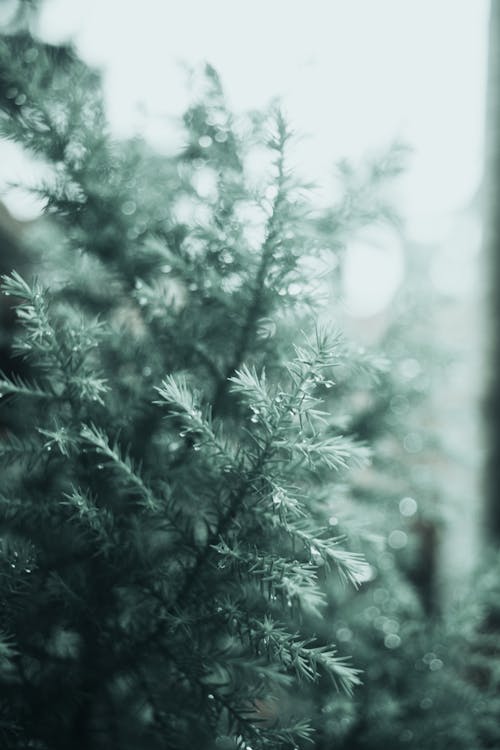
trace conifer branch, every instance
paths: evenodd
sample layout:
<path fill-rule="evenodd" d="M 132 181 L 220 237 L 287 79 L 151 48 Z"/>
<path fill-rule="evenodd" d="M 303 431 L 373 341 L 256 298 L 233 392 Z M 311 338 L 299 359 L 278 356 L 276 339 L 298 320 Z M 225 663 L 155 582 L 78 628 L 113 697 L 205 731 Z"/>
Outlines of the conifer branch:
<path fill-rule="evenodd" d="M 154 388 L 163 400 L 153 402 L 162 406 L 169 405 L 169 418 L 179 418 L 182 422 L 182 428 L 179 433 L 181 437 L 190 439 L 195 450 L 199 451 L 203 446 L 206 454 L 222 462 L 226 472 L 240 469 L 238 457 L 231 449 L 230 443 L 224 439 L 221 433 L 220 425 L 214 426 L 210 409 L 201 410 L 200 396 L 188 386 L 185 378 L 169 375 L 162 381 L 162 385 Z"/>
<path fill-rule="evenodd" d="M 14 462 L 35 461 L 40 458 L 42 450 L 40 443 L 31 438 L 19 437 L 10 432 L 2 434 L 0 441 L 0 456 L 6 467 Z"/>
<path fill-rule="evenodd" d="M 319 667 L 325 671 L 346 693 L 351 694 L 354 686 L 360 684 L 360 671 L 348 665 L 345 657 L 338 657 L 334 648 L 330 646 L 312 646 L 306 641 L 297 638 L 287 632 L 285 628 L 275 623 L 271 617 L 267 616 L 262 620 L 252 620 L 252 627 L 261 648 L 274 654 L 281 662 L 285 669 L 293 669 L 302 680 L 309 681 L 317 681 L 320 675 Z"/>
<path fill-rule="evenodd" d="M 280 211 L 285 198 L 285 185 L 286 181 L 284 161 L 285 157 L 285 148 L 289 135 L 282 113 L 278 112 L 276 117 L 277 135 L 271 146 L 277 151 L 276 165 L 278 173 L 277 177 L 276 192 L 267 223 L 265 239 L 261 251 L 260 261 L 253 287 L 253 293 L 232 359 L 226 370 L 224 377 L 219 383 L 213 398 L 213 413 L 217 414 L 227 391 L 230 377 L 242 366 L 247 352 L 252 347 L 258 321 L 263 313 L 263 295 L 267 274 L 275 252 L 278 239 L 281 218 Z"/>
<path fill-rule="evenodd" d="M 37 398 L 53 398 L 54 394 L 50 390 L 45 390 L 35 381 L 29 382 L 15 373 L 9 376 L 0 370 L 0 397 L 7 395 L 19 395 Z"/>
<path fill-rule="evenodd" d="M 64 504 L 73 509 L 75 518 L 79 519 L 95 533 L 103 543 L 105 548 L 108 548 L 111 542 L 110 532 L 112 525 L 112 515 L 110 510 L 99 508 L 94 500 L 89 493 L 84 492 L 81 488 L 73 487 L 71 493 L 64 493 L 65 500 Z M 59 560 L 58 567 L 62 564 Z"/>
<path fill-rule="evenodd" d="M 93 446 L 97 451 L 101 455 L 108 459 L 109 464 L 117 470 L 124 481 L 126 485 L 139 491 L 143 498 L 148 509 L 157 512 L 160 507 L 160 503 L 142 477 L 139 469 L 133 462 L 128 453 L 122 451 L 118 443 L 110 444 L 108 436 L 101 430 L 91 423 L 90 425 L 84 425 L 81 429 L 80 435 L 82 439 Z M 96 468 L 103 468 L 102 464 Z"/>

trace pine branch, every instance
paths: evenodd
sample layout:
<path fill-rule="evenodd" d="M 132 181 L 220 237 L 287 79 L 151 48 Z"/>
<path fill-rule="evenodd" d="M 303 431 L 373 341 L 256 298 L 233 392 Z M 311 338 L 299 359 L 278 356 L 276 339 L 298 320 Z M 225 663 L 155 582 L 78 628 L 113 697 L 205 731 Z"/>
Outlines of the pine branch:
<path fill-rule="evenodd" d="M 128 453 L 122 451 L 118 443 L 110 444 L 108 436 L 92 423 L 91 425 L 84 425 L 81 429 L 80 435 L 83 440 L 93 446 L 99 454 L 108 459 L 108 465 L 112 466 L 116 470 L 126 486 L 137 490 L 142 497 L 147 508 L 154 512 L 158 512 L 162 505 L 142 477 L 139 469 L 133 462 Z M 104 464 L 98 464 L 97 468 L 100 469 L 104 468 Z"/>
<path fill-rule="evenodd" d="M 200 395 L 189 388 L 185 378 L 169 375 L 163 380 L 161 386 L 154 388 L 163 400 L 153 402 L 161 406 L 169 405 L 169 418 L 179 418 L 183 424 L 179 434 L 182 438 L 189 438 L 195 451 L 199 451 L 203 448 L 206 456 L 221 462 L 226 473 L 239 471 L 243 468 L 237 453 L 232 448 L 230 442 L 223 437 L 220 424 L 216 426 L 212 420 L 211 409 L 202 410 L 200 402 Z"/>
<path fill-rule="evenodd" d="M 46 438 L 48 438 L 42 446 L 49 452 L 56 448 L 63 456 L 70 457 L 78 447 L 79 441 L 79 435 L 74 431 L 56 423 L 54 429 L 49 429 L 38 427 L 37 431 Z"/>
<path fill-rule="evenodd" d="M 301 542 L 312 557 L 313 561 L 317 563 L 319 558 L 328 565 L 336 568 L 342 581 L 348 582 L 357 588 L 368 579 L 369 566 L 363 555 L 337 547 L 345 539 L 341 538 L 323 538 L 317 535 L 317 529 L 312 532 L 303 523 L 293 522 L 285 526 L 287 533 Z"/>
<path fill-rule="evenodd" d="M 49 390 L 45 390 L 35 381 L 29 382 L 16 374 L 9 376 L 0 370 L 0 397 L 7 395 L 19 395 L 37 398 L 53 398 L 54 394 Z"/>
<path fill-rule="evenodd" d="M 94 372 L 85 372 L 84 357 L 95 348 L 102 333 L 102 326 L 97 320 L 79 330 L 55 325 L 49 313 L 49 294 L 36 279 L 30 285 L 14 270 L 9 276 L 2 276 L 2 290 L 5 296 L 14 296 L 17 300 L 16 313 L 23 326 L 23 333 L 14 341 L 14 350 L 36 361 L 38 367 L 51 375 L 49 396 L 68 399 L 76 413 L 78 403 L 85 401 L 97 402 L 104 404 L 102 396 L 109 390 L 106 379 L 100 377 Z M 48 393 L 37 385 L 31 386 L 18 376 L 13 376 L 10 380 L 3 377 L 0 383 L 0 389 L 24 395 L 43 397 Z"/>
<path fill-rule="evenodd" d="M 96 534 L 104 545 L 104 548 L 108 548 L 111 544 L 111 534 L 113 519 L 111 512 L 108 508 L 104 509 L 97 506 L 95 500 L 90 494 L 85 492 L 79 488 L 73 487 L 71 493 L 64 493 L 66 499 L 64 504 L 73 509 L 74 513 L 73 517 L 78 519 L 82 522 Z M 56 568 L 60 569 L 61 565 L 59 560 Z"/>
<path fill-rule="evenodd" d="M 0 441 L 0 457 L 5 467 L 16 462 L 36 461 L 41 457 L 42 447 L 40 443 L 31 438 L 19 437 L 10 432 L 2 434 Z"/>
<path fill-rule="evenodd" d="M 294 669 L 299 679 L 306 681 L 318 681 L 320 674 L 320 668 L 333 679 L 334 683 L 339 685 L 346 693 L 351 694 L 354 686 L 360 684 L 360 671 L 349 666 L 346 659 L 336 655 L 336 650 L 330 646 L 311 646 L 304 640 L 299 639 L 288 633 L 286 629 L 274 622 L 271 617 L 267 616 L 262 620 L 253 620 L 250 635 L 257 638 L 260 647 L 281 661 L 285 669 Z"/>
<path fill-rule="evenodd" d="M 266 236 L 261 251 L 260 261 L 254 283 L 253 295 L 240 334 L 232 360 L 226 369 L 224 377 L 219 383 L 213 399 L 213 413 L 217 414 L 226 395 L 230 377 L 241 368 L 247 353 L 253 344 L 259 318 L 262 318 L 264 301 L 263 296 L 266 278 L 279 240 L 279 233 L 281 217 L 281 210 L 285 197 L 285 191 L 286 179 L 284 163 L 285 157 L 285 147 L 289 137 L 285 122 L 280 112 L 277 113 L 277 136 L 271 145 L 277 151 L 276 166 L 278 172 L 276 190 L 266 228 Z"/>

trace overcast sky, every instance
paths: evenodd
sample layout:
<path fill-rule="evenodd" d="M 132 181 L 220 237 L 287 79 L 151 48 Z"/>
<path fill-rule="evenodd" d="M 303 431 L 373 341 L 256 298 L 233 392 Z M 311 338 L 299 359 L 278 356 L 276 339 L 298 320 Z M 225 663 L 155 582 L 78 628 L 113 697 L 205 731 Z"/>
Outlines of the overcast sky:
<path fill-rule="evenodd" d="M 402 180 L 398 200 L 407 220 L 409 236 L 417 240 L 442 241 L 456 212 L 469 204 L 477 190 L 481 179 L 488 0 L 265 0 L 45 0 L 39 30 L 42 38 L 55 42 L 72 39 L 85 59 L 103 69 L 109 115 L 116 134 L 125 135 L 139 131 L 165 151 L 173 145 L 168 116 L 180 114 L 186 102 L 185 76 L 178 62 L 210 61 L 220 72 L 231 106 L 237 110 L 264 106 L 273 97 L 280 96 L 295 130 L 307 135 L 299 150 L 300 167 L 307 177 L 326 182 L 336 160 L 345 157 L 359 159 L 363 154 L 381 150 L 396 139 L 406 141 L 414 150 L 406 177 Z M 11 149 L 4 149 L 0 185 L 26 174 L 26 166 Z M 30 216 L 37 208 L 19 194 L 5 195 L 8 206 L 20 216 Z"/>

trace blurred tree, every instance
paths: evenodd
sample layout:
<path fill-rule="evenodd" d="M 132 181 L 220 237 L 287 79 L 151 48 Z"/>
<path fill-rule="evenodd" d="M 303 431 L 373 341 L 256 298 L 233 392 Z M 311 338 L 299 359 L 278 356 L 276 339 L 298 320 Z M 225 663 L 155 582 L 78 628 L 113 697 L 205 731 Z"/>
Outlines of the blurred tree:
<path fill-rule="evenodd" d="M 29 265 L 29 260 L 23 237 L 25 228 L 22 222 L 16 221 L 10 214 L 4 205 L 0 202 L 0 274 L 5 274 L 16 268 L 23 272 L 27 272 Z M 15 325 L 15 315 L 8 300 L 0 298 L 0 370 L 10 374 L 16 373 L 21 376 L 26 370 L 19 361 L 15 362 L 12 355 L 12 341 Z M 0 415 L 0 430 L 7 426 Z"/>
<path fill-rule="evenodd" d="M 436 591 L 436 571 L 439 555 L 438 546 L 450 490 L 440 484 L 440 464 L 446 457 L 428 420 L 429 396 L 449 356 L 442 350 L 436 353 L 428 329 L 429 311 L 434 309 L 437 295 L 430 294 L 425 259 L 418 258 L 395 300 L 382 342 L 389 366 L 379 369 L 376 387 L 341 377 L 335 395 L 346 403 L 350 432 L 369 441 L 374 454 L 370 466 L 357 473 L 347 506 L 335 509 L 334 523 L 342 529 L 344 510 L 351 532 L 363 522 L 371 535 L 380 536 L 363 544 L 371 570 L 370 579 L 354 597 L 331 580 L 325 582 L 331 618 L 325 617 L 319 633 L 324 636 L 331 621 L 330 637 L 346 644 L 355 656 L 355 663 L 363 669 L 363 684 L 345 704 L 344 711 L 339 711 L 338 696 L 319 685 L 314 702 L 314 722 L 317 727 L 316 748 L 323 750 L 333 747 L 342 750 L 377 750 L 388 747 L 424 748 L 465 750 L 496 747 L 500 738 L 495 717 L 498 710 L 499 655 L 491 625 L 497 614 L 492 584 L 498 572 L 498 560 L 487 560 L 474 574 L 472 583 L 464 581 L 459 601 L 443 608 Z"/>
<path fill-rule="evenodd" d="M 6 273 L 11 271 L 15 267 L 22 265 L 21 246 L 18 227 L 4 206 L 0 203 L 0 245 L 2 249 L 2 253 L 0 261 L 0 269 L 1 273 Z M 9 366 L 10 342 L 10 336 L 14 318 L 5 299 L 0 308 L 0 367 L 4 369 Z"/>

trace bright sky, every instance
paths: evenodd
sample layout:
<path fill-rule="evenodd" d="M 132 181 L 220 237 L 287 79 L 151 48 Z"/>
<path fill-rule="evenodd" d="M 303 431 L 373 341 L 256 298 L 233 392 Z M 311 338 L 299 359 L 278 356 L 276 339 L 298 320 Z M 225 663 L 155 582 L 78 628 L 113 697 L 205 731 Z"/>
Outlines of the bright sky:
<path fill-rule="evenodd" d="M 231 106 L 237 110 L 264 106 L 272 97 L 281 96 L 294 130 L 307 135 L 298 153 L 300 168 L 308 178 L 326 181 L 337 159 L 379 151 L 396 139 L 408 142 L 415 149 L 398 197 L 412 239 L 442 241 L 452 215 L 471 202 L 481 179 L 488 0 L 307 0 L 181 0 L 46 0 L 38 32 L 48 41 L 74 40 L 84 59 L 103 68 L 109 114 L 115 133 L 125 135 L 140 131 L 159 148 L 168 150 L 173 145 L 168 116 L 180 114 L 187 101 L 184 74 L 178 63 L 208 61 L 220 72 Z M 12 149 L 3 152 L 0 187 L 27 170 Z M 5 200 L 14 213 L 27 216 L 36 208 L 14 193 Z"/>

